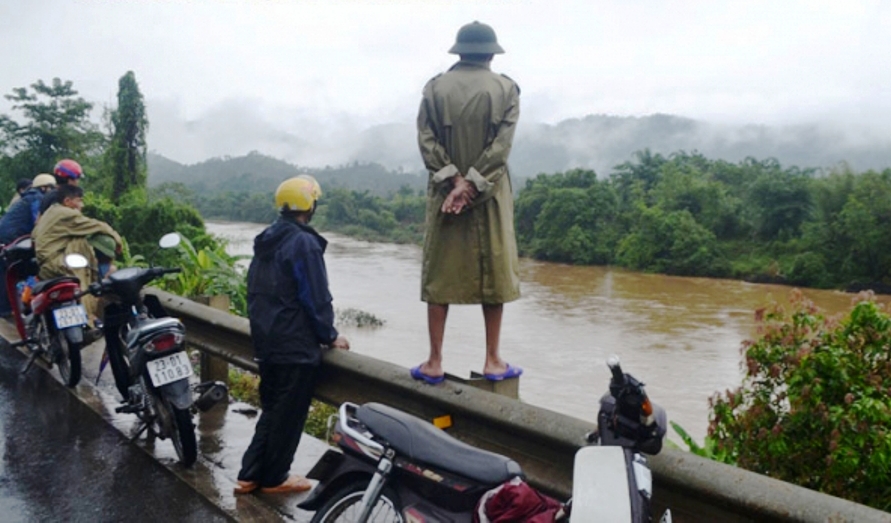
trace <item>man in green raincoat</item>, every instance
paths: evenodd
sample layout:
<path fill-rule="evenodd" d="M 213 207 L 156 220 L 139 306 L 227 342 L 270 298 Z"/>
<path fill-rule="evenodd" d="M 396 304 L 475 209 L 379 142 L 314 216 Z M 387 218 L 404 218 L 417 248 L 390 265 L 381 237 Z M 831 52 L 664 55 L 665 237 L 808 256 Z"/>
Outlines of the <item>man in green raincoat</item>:
<path fill-rule="evenodd" d="M 519 298 L 518 259 L 513 218 L 512 190 L 507 161 L 519 115 L 519 87 L 512 79 L 489 70 L 493 54 L 504 53 L 490 25 L 474 22 L 461 27 L 450 53 L 460 55 L 460 60 L 446 72 L 435 77 L 425 85 L 417 122 L 419 147 L 429 173 L 421 299 L 428 303 L 428 324 L 430 340 L 429 359 L 411 371 L 413 378 L 433 384 L 443 381 L 442 345 L 449 304 L 482 304 L 486 330 L 486 358 L 482 374 L 493 381 L 520 376 L 522 370 L 505 362 L 498 354 L 503 304 Z"/>
<path fill-rule="evenodd" d="M 58 186 L 58 203 L 52 204 L 39 219 L 32 233 L 36 257 L 40 267 L 39 278 L 44 279 L 69 275 L 77 276 L 83 289 L 98 278 L 97 272 L 99 264 L 93 246 L 88 239 L 96 234 L 104 234 L 112 237 L 119 251 L 122 244 L 121 238 L 115 230 L 105 222 L 84 216 L 81 212 L 83 204 L 83 189 L 74 185 Z M 92 321 L 102 317 L 97 298 L 90 295 L 84 295 L 82 301 L 88 315 Z M 81 254 L 88 259 L 88 267 L 81 269 L 71 269 L 64 262 L 65 255 L 74 253 Z"/>

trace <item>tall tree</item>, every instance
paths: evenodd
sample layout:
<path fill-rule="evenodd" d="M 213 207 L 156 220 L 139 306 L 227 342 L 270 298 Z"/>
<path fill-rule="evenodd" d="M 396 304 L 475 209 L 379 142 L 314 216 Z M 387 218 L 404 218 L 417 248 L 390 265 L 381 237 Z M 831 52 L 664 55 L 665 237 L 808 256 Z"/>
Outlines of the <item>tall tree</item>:
<path fill-rule="evenodd" d="M 82 161 L 99 151 L 103 144 L 103 137 L 94 123 L 89 120 L 93 105 L 78 95 L 71 82 L 54 78 L 50 84 L 39 80 L 28 88 L 14 88 L 12 94 L 4 97 L 13 102 L 12 109 L 22 113 L 22 118 L 16 120 L 8 115 L 0 115 L 0 154 L 5 155 L 6 175 L 12 178 L 31 177 L 40 172 L 49 172 L 55 162 L 64 157 L 70 157 Z"/>
<path fill-rule="evenodd" d="M 144 102 L 133 72 L 129 71 L 119 79 L 118 103 L 117 108 L 110 114 L 113 131 L 110 145 L 106 153 L 106 167 L 113 179 L 110 196 L 113 202 L 118 202 L 124 194 L 133 189 L 145 189 L 147 177 L 146 152 L 146 133 L 148 125 Z"/>

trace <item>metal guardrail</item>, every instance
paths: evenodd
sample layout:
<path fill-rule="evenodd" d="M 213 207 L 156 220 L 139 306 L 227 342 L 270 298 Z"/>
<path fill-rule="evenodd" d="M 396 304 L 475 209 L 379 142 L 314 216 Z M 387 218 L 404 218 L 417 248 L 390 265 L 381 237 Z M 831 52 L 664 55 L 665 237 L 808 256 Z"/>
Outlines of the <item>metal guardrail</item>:
<path fill-rule="evenodd" d="M 584 435 L 595 428 L 595 424 L 530 405 L 448 380 L 433 388 L 410 378 L 407 368 L 346 351 L 330 351 L 324 356 L 321 376 L 316 391 L 316 398 L 335 405 L 347 400 L 358 403 L 377 401 L 428 419 L 449 413 L 454 421 L 449 433 L 467 443 L 512 457 L 521 464 L 530 482 L 538 488 L 562 498 L 570 495 L 574 454 L 584 442 Z M 891 523 L 891 514 L 706 459 L 676 449 L 666 448 L 659 455 L 649 458 L 655 481 L 654 503 L 658 511 L 670 506 L 676 521 L 884 522 Z M 244 369 L 257 372 L 257 365 L 253 361 L 247 320 L 156 289 L 150 289 L 171 313 L 181 318 L 187 328 L 187 340 L 196 348 Z"/>

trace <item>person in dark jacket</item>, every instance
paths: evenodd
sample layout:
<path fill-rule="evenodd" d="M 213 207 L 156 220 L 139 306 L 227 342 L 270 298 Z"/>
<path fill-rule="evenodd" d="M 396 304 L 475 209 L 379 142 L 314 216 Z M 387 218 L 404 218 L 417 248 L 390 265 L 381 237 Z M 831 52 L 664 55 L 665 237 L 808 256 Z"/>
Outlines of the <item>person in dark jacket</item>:
<path fill-rule="evenodd" d="M 244 494 L 259 489 L 268 493 L 302 492 L 312 488 L 307 479 L 289 472 L 307 417 L 324 346 L 348 350 L 349 342 L 334 328 L 334 314 L 324 258 L 327 241 L 309 225 L 322 190 L 312 177 L 302 175 L 283 182 L 275 192 L 276 205 L 281 212 L 280 218 L 254 239 L 254 255 L 248 271 L 248 308 L 252 341 L 260 375 L 259 392 L 262 412 L 255 428 L 255 434 L 244 456 L 234 492 Z"/>
<path fill-rule="evenodd" d="M 9 208 L 7 213 L 0 220 L 0 244 L 5 245 L 22 236 L 31 234 L 39 214 L 39 209 L 45 194 L 56 187 L 54 176 L 47 174 L 38 174 L 31 183 L 31 187 L 22 194 L 18 201 Z M 10 300 L 8 294 L 4 291 L 5 285 L 0 284 L 0 317 L 10 317 L 12 312 Z M 0 259 L 0 281 L 5 281 L 6 267 L 5 263 Z"/>
<path fill-rule="evenodd" d="M 7 208 L 11 208 L 13 204 L 15 204 L 27 190 L 31 188 L 32 184 L 32 180 L 28 178 L 21 178 L 16 184 L 16 190 Z"/>

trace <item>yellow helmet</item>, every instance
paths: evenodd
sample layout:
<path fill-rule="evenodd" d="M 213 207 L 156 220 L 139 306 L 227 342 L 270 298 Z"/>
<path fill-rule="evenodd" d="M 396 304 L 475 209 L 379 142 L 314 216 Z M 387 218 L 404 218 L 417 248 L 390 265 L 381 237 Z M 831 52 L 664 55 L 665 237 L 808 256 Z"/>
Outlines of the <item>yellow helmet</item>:
<path fill-rule="evenodd" d="M 302 179 L 310 181 L 313 185 L 313 192 L 316 201 L 322 196 L 322 191 L 320 185 L 316 179 L 312 176 L 308 174 L 301 174 L 296 177 Z"/>
<path fill-rule="evenodd" d="M 284 211 L 306 212 L 312 210 L 315 203 L 321 195 L 321 189 L 317 181 L 308 175 L 301 175 L 284 181 L 277 188 L 275 194 L 275 200 L 276 206 L 279 210 Z"/>
<path fill-rule="evenodd" d="M 46 186 L 51 187 L 56 186 L 56 180 L 54 176 L 50 174 L 43 173 L 35 176 L 32 182 L 32 188 L 38 188 Z"/>

